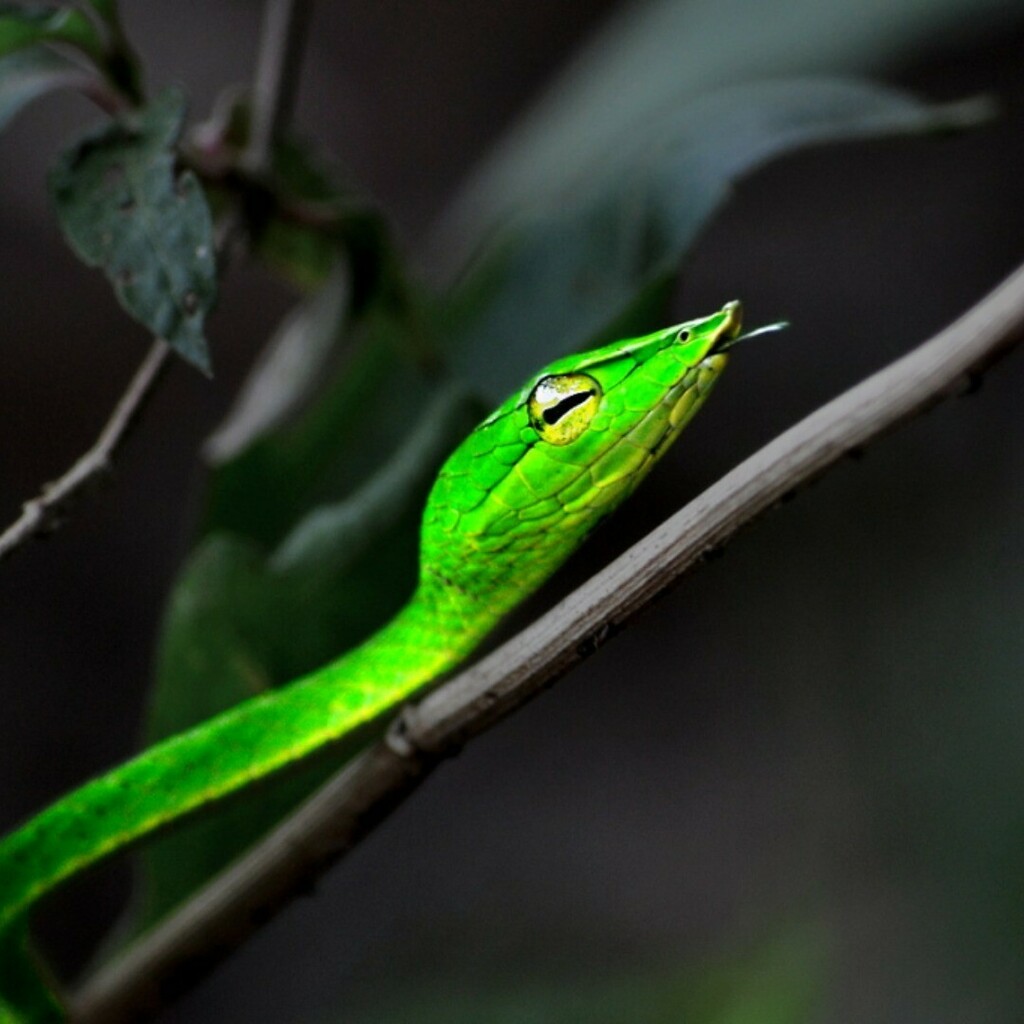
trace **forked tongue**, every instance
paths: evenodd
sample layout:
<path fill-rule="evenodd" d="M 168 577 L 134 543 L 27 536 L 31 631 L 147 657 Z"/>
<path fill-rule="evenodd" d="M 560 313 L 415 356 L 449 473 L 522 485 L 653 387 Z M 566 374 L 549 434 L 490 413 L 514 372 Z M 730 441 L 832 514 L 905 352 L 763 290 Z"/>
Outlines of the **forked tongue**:
<path fill-rule="evenodd" d="M 753 329 L 730 338 L 723 338 L 715 348 L 716 353 L 730 349 L 739 343 L 765 334 L 774 333 L 785 329 L 790 326 L 788 321 L 780 321 Z"/>

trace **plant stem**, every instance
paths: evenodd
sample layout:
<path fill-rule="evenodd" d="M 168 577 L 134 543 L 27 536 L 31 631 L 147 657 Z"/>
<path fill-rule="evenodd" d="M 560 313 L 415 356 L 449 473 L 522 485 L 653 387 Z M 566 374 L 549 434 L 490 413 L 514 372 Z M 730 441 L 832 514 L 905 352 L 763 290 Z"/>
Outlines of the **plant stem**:
<path fill-rule="evenodd" d="M 312 5 L 310 0 L 268 0 L 264 9 L 260 47 L 253 87 L 251 132 L 244 162 L 251 173 L 267 173 L 271 164 L 273 144 L 282 126 L 290 116 L 297 88 L 304 41 Z"/>
<path fill-rule="evenodd" d="M 169 364 L 170 349 L 164 341 L 157 339 L 152 345 L 93 446 L 79 458 L 62 477 L 44 486 L 40 495 L 24 504 L 21 516 L 0 535 L 0 561 L 4 560 L 29 539 L 49 532 L 59 526 L 73 501 L 101 478 L 108 475 L 113 467 L 114 457 L 135 424 Z"/>

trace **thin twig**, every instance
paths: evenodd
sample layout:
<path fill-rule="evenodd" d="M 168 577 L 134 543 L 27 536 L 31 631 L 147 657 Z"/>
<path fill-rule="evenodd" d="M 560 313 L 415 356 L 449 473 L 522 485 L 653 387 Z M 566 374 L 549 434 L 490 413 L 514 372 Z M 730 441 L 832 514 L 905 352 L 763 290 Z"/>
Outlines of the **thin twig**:
<path fill-rule="evenodd" d="M 104 1024 L 131 1019 L 159 1008 L 171 993 L 181 993 L 206 974 L 294 896 L 308 892 L 313 882 L 407 797 L 440 761 L 514 710 L 590 654 L 625 622 L 705 555 L 731 538 L 740 528 L 863 446 L 943 399 L 965 391 L 992 362 L 1024 338 L 1024 267 L 941 334 L 824 406 L 754 454 L 519 635 L 400 715 L 387 736 L 354 760 L 251 851 L 201 890 L 183 907 L 85 985 L 72 1004 L 75 1024 Z"/>
<path fill-rule="evenodd" d="M 251 130 L 244 162 L 251 173 L 267 172 L 271 160 L 273 144 L 291 113 L 297 88 L 304 40 L 312 5 L 310 0 L 269 0 L 265 6 L 256 71 L 253 86 Z"/>
<path fill-rule="evenodd" d="M 31 538 L 51 531 L 59 525 L 74 499 L 112 470 L 114 457 L 135 424 L 167 367 L 171 350 L 165 342 L 158 339 L 153 342 L 147 354 L 93 446 L 77 460 L 67 472 L 57 480 L 44 486 L 40 495 L 24 504 L 21 516 L 0 535 L 0 562 L 10 556 L 12 552 Z"/>

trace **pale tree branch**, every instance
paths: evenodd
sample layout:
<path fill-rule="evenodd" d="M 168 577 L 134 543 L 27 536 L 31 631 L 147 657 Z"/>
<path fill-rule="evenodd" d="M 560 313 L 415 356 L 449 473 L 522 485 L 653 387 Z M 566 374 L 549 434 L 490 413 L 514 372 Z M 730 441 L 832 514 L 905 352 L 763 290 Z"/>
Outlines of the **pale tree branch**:
<path fill-rule="evenodd" d="M 942 333 L 819 409 L 757 452 L 513 639 L 403 712 L 385 737 L 356 758 L 252 850 L 205 887 L 182 908 L 91 979 L 72 1002 L 72 1019 L 79 1024 L 101 1024 L 132 1019 L 160 1008 L 169 996 L 193 985 L 296 895 L 308 892 L 316 878 L 351 849 L 412 792 L 437 764 L 537 694 L 583 659 L 704 556 L 730 539 L 739 529 L 854 452 L 943 399 L 966 391 L 992 362 L 1024 338 L 1024 266 Z"/>

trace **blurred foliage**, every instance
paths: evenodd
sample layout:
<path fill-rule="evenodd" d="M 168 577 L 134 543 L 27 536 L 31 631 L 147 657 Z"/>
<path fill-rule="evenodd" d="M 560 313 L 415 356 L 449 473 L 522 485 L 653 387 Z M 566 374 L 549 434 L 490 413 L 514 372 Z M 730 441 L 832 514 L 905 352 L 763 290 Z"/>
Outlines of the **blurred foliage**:
<path fill-rule="evenodd" d="M 0 1022 L 36 1021 L 40 1024 L 60 1020 L 62 1014 L 50 987 L 39 975 L 48 975 L 43 966 L 28 947 L 25 927 L 0 933 Z M 16 1012 L 17 1016 L 7 1016 Z"/>
<path fill-rule="evenodd" d="M 39 47 L 33 47 L 26 50 L 14 53 L 0 59 L 0 131 L 28 104 L 47 93 L 58 89 L 75 87 L 83 83 L 83 74 L 80 68 L 64 56 Z"/>
<path fill-rule="evenodd" d="M 216 465 L 227 461 L 293 418 L 316 392 L 317 384 L 325 373 L 330 373 L 332 356 L 336 356 L 350 306 L 349 280 L 347 266 L 338 261 L 324 284 L 291 311 L 271 337 L 221 426 L 207 441 L 204 452 L 211 464 Z"/>
<path fill-rule="evenodd" d="M 648 1024 L 805 1024 L 819 1018 L 826 981 L 827 944 L 810 932 L 787 934 L 782 927 L 775 942 L 744 958 L 656 973 L 623 972 L 617 977 L 591 978 L 573 985 L 565 982 L 545 984 L 534 981 L 514 985 L 498 983 L 474 991 L 450 984 L 415 993 L 398 1002 L 389 998 L 382 1009 L 358 1016 L 359 1024 L 478 1024 L 563 1024 L 572 1020 L 593 1024 L 622 1024 L 628 1020 Z"/>
<path fill-rule="evenodd" d="M 401 301 L 405 287 L 401 262 L 393 247 L 388 222 L 374 205 L 349 186 L 338 181 L 338 170 L 324 165 L 312 147 L 288 138 L 279 141 L 272 152 L 271 183 L 275 203 L 255 239 L 255 253 L 297 286 L 305 289 L 322 282 L 331 268 L 340 248 L 346 256 L 355 316 L 375 300 Z"/>
<path fill-rule="evenodd" d="M 209 118 L 192 130 L 185 151 L 204 180 L 215 209 L 232 200 L 241 186 L 253 254 L 300 290 L 312 290 L 322 285 L 343 252 L 347 263 L 353 313 L 357 315 L 372 301 L 390 297 L 392 302 L 401 302 L 405 291 L 404 272 L 390 236 L 390 226 L 377 207 L 348 183 L 342 170 L 327 163 L 312 144 L 286 136 L 276 139 L 271 147 L 270 166 L 253 178 L 246 169 L 246 150 L 250 140 L 251 114 L 248 95 L 236 87 L 226 88 L 216 100 Z"/>
<path fill-rule="evenodd" d="M 82 12 L 66 6 L 46 5 L 18 5 L 7 3 L 0 5 L 0 57 L 38 43 L 48 42 L 69 44 L 91 55 L 97 56 L 103 53 L 103 41 L 92 21 Z"/>
<path fill-rule="evenodd" d="M 632 150 L 637 134 L 645 138 L 650 124 L 678 112 L 695 99 L 733 85 L 815 75 L 836 76 L 878 71 L 887 61 L 925 52 L 930 47 L 1021 20 L 1017 0 L 865 0 L 855 4 L 804 0 L 645 0 L 624 5 L 574 58 L 555 82 L 503 137 L 471 177 L 445 216 L 444 246 L 438 252 L 457 267 L 490 230 L 584 169 L 596 170 L 620 145 Z"/>
<path fill-rule="evenodd" d="M 85 64 L 92 66 L 95 76 L 89 74 L 87 67 L 77 65 L 82 73 L 73 85 L 96 96 L 106 93 L 104 100 L 108 106 L 123 101 L 134 105 L 142 100 L 141 68 L 123 32 L 115 0 L 96 0 L 89 3 L 96 17 L 91 17 L 72 4 L 0 4 L 0 57 L 27 49 L 32 53 L 53 56 L 62 48 L 85 58 Z M 0 70 L 0 82 L 4 76 Z"/>

